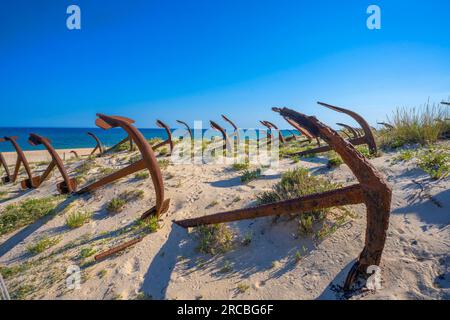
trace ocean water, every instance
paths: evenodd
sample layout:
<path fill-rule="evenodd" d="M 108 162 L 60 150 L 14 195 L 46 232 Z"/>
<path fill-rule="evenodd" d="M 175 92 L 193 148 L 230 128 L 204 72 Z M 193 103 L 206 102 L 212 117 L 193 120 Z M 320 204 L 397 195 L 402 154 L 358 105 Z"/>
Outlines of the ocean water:
<path fill-rule="evenodd" d="M 0 137 L 9 136 L 16 136 L 20 137 L 17 141 L 23 150 L 41 150 L 46 149 L 42 146 L 33 146 L 28 143 L 28 138 L 30 133 L 34 133 L 50 139 L 52 146 L 56 149 L 94 148 L 96 144 L 95 140 L 86 133 L 91 132 L 97 135 L 103 145 L 107 147 L 112 146 L 127 136 L 126 132 L 120 128 L 115 128 L 108 130 L 104 130 L 100 128 L 15 128 L 0 128 Z M 158 137 L 163 139 L 167 139 L 167 134 L 165 130 L 160 128 L 148 128 L 144 129 L 139 129 L 144 136 L 148 139 Z M 0 152 L 15 151 L 10 142 L 0 142 Z M 282 131 L 283 135 L 287 136 L 291 134 L 287 131 Z M 217 133 L 218 137 L 221 134 Z"/>

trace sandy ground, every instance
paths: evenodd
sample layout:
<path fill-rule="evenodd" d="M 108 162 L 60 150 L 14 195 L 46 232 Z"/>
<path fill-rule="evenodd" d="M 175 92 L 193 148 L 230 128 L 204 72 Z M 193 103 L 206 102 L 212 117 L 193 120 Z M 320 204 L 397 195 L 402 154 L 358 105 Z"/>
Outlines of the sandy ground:
<path fill-rule="evenodd" d="M 363 205 L 351 206 L 355 216 L 322 241 L 298 236 L 296 220 L 282 218 L 275 222 L 271 217 L 228 224 L 235 233 L 236 244 L 231 251 L 213 257 L 197 252 L 198 241 L 194 235 L 172 223 L 173 220 L 204 215 L 225 210 L 241 208 L 253 204 L 257 194 L 279 181 L 281 173 L 297 166 L 309 168 L 315 173 L 347 185 L 354 183 L 355 179 L 346 165 L 333 170 L 325 169 L 326 159 L 321 157 L 295 162 L 283 160 L 278 172 L 273 172 L 244 186 L 240 181 L 241 173 L 231 170 L 229 165 L 171 165 L 163 170 L 166 197 L 171 199 L 170 209 L 161 219 L 161 228 L 130 249 L 115 257 L 93 264 L 91 258 L 79 258 L 82 248 L 94 249 L 98 252 L 131 237 L 124 229 L 154 204 L 154 190 L 150 179 L 138 180 L 131 175 L 88 196 L 72 196 L 61 201 L 56 215 L 44 218 L 33 224 L 13 233 L 0 237 L 0 265 L 11 267 L 31 263 L 31 267 L 6 281 L 9 290 L 14 292 L 28 285 L 26 299 L 134 299 L 143 297 L 157 299 L 435 299 L 450 299 L 449 251 L 450 241 L 450 183 L 448 178 L 433 183 L 424 172 L 411 163 L 390 164 L 393 154 L 385 154 L 371 161 L 387 178 L 394 191 L 388 237 L 381 266 L 382 274 L 382 286 L 381 290 L 358 292 L 349 297 L 344 296 L 341 287 L 349 269 L 363 247 L 365 228 L 365 210 Z M 0 191 L 8 191 L 0 204 L 0 211 L 7 206 L 28 198 L 38 198 L 57 194 L 54 182 L 61 180 L 58 173 L 36 190 L 20 191 L 18 184 L 0 186 Z M 114 215 L 108 214 L 105 208 L 109 200 L 126 190 L 144 190 L 144 199 L 129 202 L 122 213 Z M 123 152 L 115 155 L 95 159 L 96 167 L 90 170 L 88 177 L 94 179 L 101 174 L 101 168 L 117 169 L 129 164 L 131 153 Z M 73 230 L 65 226 L 65 219 L 69 211 L 75 208 L 87 209 L 93 212 L 93 218 L 88 224 Z M 28 253 L 27 246 L 45 235 L 62 239 L 57 245 L 35 256 Z M 80 289 L 66 287 L 67 269 L 70 265 L 80 266 L 82 277 Z M 85 160 L 72 160 L 67 165 L 70 173 Z M 41 161 L 44 155 L 34 152 L 27 154 L 32 162 Z M 242 239 L 250 234 L 250 245 L 241 245 Z M 46 166 L 33 164 L 34 170 L 43 170 Z M 299 262 L 295 256 L 297 251 L 303 253 Z"/>
<path fill-rule="evenodd" d="M 50 161 L 51 157 L 46 150 L 34 150 L 30 151 L 24 151 L 26 157 L 29 162 L 41 162 Z M 74 153 L 71 153 L 72 149 L 56 149 L 57 152 L 61 159 L 66 160 L 76 157 Z M 15 162 L 17 157 L 15 152 L 2 152 L 3 155 L 6 161 L 9 165 L 13 165 Z M 82 148 L 78 149 L 73 150 L 80 156 L 85 156 L 90 154 L 92 150 L 91 148 Z"/>

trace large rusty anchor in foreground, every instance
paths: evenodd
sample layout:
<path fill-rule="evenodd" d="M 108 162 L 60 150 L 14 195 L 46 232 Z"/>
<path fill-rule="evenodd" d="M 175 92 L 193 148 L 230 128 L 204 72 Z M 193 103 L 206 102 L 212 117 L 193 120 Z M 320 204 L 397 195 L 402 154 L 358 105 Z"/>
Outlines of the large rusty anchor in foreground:
<path fill-rule="evenodd" d="M 96 141 L 96 145 L 95 147 L 90 154 L 91 155 L 92 155 L 98 150 L 100 155 L 104 153 L 104 149 L 102 144 L 100 140 L 95 134 L 91 132 L 87 132 L 87 135 L 91 136 Z"/>
<path fill-rule="evenodd" d="M 274 108 L 275 111 L 286 117 L 305 128 L 314 135 L 319 136 L 335 150 L 349 167 L 360 183 L 331 191 L 260 206 L 219 213 L 202 217 L 178 221 L 174 222 L 185 228 L 277 215 L 292 214 L 300 214 L 326 208 L 364 203 L 367 211 L 367 224 L 364 248 L 348 274 L 344 286 L 344 290 L 348 291 L 359 275 L 367 274 L 367 267 L 374 265 L 379 265 L 384 247 L 389 223 L 392 192 L 390 187 L 382 176 L 354 146 L 345 140 L 336 132 L 313 117 L 307 116 L 287 108 Z"/>
<path fill-rule="evenodd" d="M 349 142 L 354 146 L 358 145 L 367 144 L 371 155 L 377 155 L 377 148 L 373 134 L 369 125 L 364 118 L 355 112 L 350 110 L 328 104 L 320 102 L 318 104 L 328 108 L 335 111 L 346 114 L 353 118 L 357 122 L 358 122 L 362 129 L 362 133 L 358 129 L 352 128 L 360 135 L 359 137 L 350 139 Z M 306 155 L 327 152 L 332 150 L 332 146 L 324 146 L 312 149 L 293 154 L 291 155 L 300 156 L 304 156 Z"/>
<path fill-rule="evenodd" d="M 133 126 L 134 120 L 128 118 L 116 116 L 109 116 L 102 114 L 97 114 L 96 125 L 101 128 L 107 130 L 116 127 L 120 127 L 126 131 L 128 135 L 135 143 L 142 156 L 142 159 L 135 162 L 126 167 L 119 170 L 83 188 L 77 193 L 81 194 L 91 192 L 103 186 L 126 176 L 142 170 L 147 169 L 150 173 L 155 190 L 156 196 L 156 205 L 142 214 L 141 219 L 144 219 L 154 214 L 158 219 L 160 215 L 168 210 L 170 200 L 168 199 L 164 200 L 164 189 L 162 175 L 156 158 L 152 148 L 138 129 Z"/>
<path fill-rule="evenodd" d="M 27 174 L 29 178 L 30 183 L 29 188 L 33 188 L 37 187 L 38 178 L 32 176 L 32 173 L 29 164 L 23 151 L 19 144 L 17 142 L 18 136 L 11 136 L 9 137 L 5 136 L 4 138 L 0 138 L 0 142 L 9 141 L 13 146 L 17 154 L 17 158 L 13 175 L 11 176 L 5 161 L 2 156 L 2 164 L 5 166 L 6 176 L 2 178 L 3 183 L 15 182 L 19 174 L 20 166 L 23 165 Z"/>
<path fill-rule="evenodd" d="M 46 180 L 56 166 L 64 180 L 57 184 L 57 190 L 62 194 L 66 194 L 74 192 L 76 190 L 77 184 L 75 180 L 69 177 L 67 172 L 61 159 L 56 151 L 51 144 L 50 139 L 31 133 L 28 140 L 30 144 L 34 146 L 39 145 L 43 145 L 47 150 L 51 156 L 52 160 L 42 175 L 38 177 L 33 178 L 32 180 L 28 179 L 21 181 L 21 185 L 23 189 L 30 188 L 34 187 L 37 188 Z"/>

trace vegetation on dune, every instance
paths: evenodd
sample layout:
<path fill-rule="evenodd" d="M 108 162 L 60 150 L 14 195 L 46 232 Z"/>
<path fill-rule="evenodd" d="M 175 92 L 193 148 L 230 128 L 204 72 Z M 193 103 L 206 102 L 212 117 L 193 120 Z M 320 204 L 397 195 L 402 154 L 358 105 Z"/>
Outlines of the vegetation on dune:
<path fill-rule="evenodd" d="M 233 244 L 233 239 L 234 235 L 228 226 L 224 224 L 219 224 L 215 225 L 200 226 L 195 228 L 195 232 L 199 241 L 199 245 L 196 249 L 202 253 L 214 255 L 224 253 L 228 251 L 232 248 Z"/>
<path fill-rule="evenodd" d="M 158 159 L 158 164 L 161 170 L 165 170 L 170 165 L 170 161 L 167 159 L 160 159 L 159 161 Z"/>
<path fill-rule="evenodd" d="M 47 236 L 43 236 L 45 237 L 40 238 L 37 242 L 28 246 L 27 247 L 27 251 L 32 254 L 38 254 L 52 247 L 57 244 L 61 241 L 61 237 L 55 237 L 51 238 Z"/>
<path fill-rule="evenodd" d="M 247 170 L 251 167 L 250 166 L 248 159 L 247 161 L 236 163 L 235 162 L 232 166 L 232 169 L 235 171 L 240 171 Z"/>
<path fill-rule="evenodd" d="M 257 202 L 262 205 L 296 198 L 313 194 L 320 193 L 336 189 L 341 185 L 327 181 L 323 178 L 311 175 L 308 169 L 301 168 L 297 168 L 286 172 L 282 175 L 281 181 L 273 186 L 271 191 L 267 191 L 262 193 L 257 196 Z M 323 209 L 299 214 L 299 232 L 304 235 L 308 235 L 313 233 L 313 226 L 315 222 L 324 221 L 326 214 L 330 212 L 330 209 Z"/>
<path fill-rule="evenodd" d="M 135 201 L 143 198 L 144 196 L 144 191 L 136 189 L 134 190 L 127 190 L 123 192 L 117 197 L 113 198 L 108 204 L 106 208 L 108 212 L 113 213 L 118 213 L 122 212 L 125 207 L 126 204 L 131 201 Z"/>
<path fill-rule="evenodd" d="M 28 199 L 18 203 L 9 205 L 0 213 L 0 235 L 2 235 L 18 229 L 36 221 L 45 216 L 54 213 L 54 210 L 59 199 L 59 197 L 45 197 L 47 198 L 35 199 Z"/>
<path fill-rule="evenodd" d="M 423 107 L 417 108 L 397 108 L 395 112 L 387 119 L 387 123 L 391 124 L 394 128 L 383 128 L 378 133 L 379 145 L 384 148 L 398 148 L 406 144 L 417 144 L 426 145 L 434 143 L 445 134 L 450 132 L 450 122 L 445 120 L 449 118 L 448 107 L 427 104 Z"/>
<path fill-rule="evenodd" d="M 66 224 L 69 228 L 73 229 L 78 228 L 89 222 L 92 216 L 92 212 L 81 210 L 79 210 L 68 214 L 66 218 Z"/>
<path fill-rule="evenodd" d="M 160 227 L 158 218 L 156 216 L 152 216 L 144 220 L 139 219 L 137 223 L 137 226 L 145 233 L 153 233 L 157 231 Z"/>
<path fill-rule="evenodd" d="M 327 166 L 329 169 L 338 167 L 343 164 L 343 160 L 342 159 L 337 153 L 333 151 L 328 154 L 328 161 Z"/>
<path fill-rule="evenodd" d="M 424 171 L 429 174 L 432 179 L 437 180 L 448 176 L 450 172 L 450 149 L 447 148 L 431 147 L 430 148 L 421 152 L 418 156 L 418 166 Z"/>
<path fill-rule="evenodd" d="M 119 197 L 115 197 L 117 198 L 113 198 L 108 204 L 107 207 L 107 211 L 110 213 L 119 213 L 124 209 L 126 202 L 125 200 Z"/>
<path fill-rule="evenodd" d="M 402 162 L 406 162 L 411 161 L 415 163 L 418 167 L 428 174 L 432 179 L 437 180 L 446 177 L 450 174 L 450 148 L 438 145 L 434 145 L 418 150 L 404 150 L 399 153 L 392 159 L 392 163 L 395 164 Z"/>
<path fill-rule="evenodd" d="M 242 183 L 246 184 L 254 180 L 258 179 L 261 176 L 262 172 L 260 168 L 253 170 L 245 170 L 240 179 Z"/>
<path fill-rule="evenodd" d="M 149 178 L 149 174 L 148 170 L 144 170 L 146 171 L 141 171 L 135 174 L 134 177 L 135 179 L 140 180 L 144 180 L 148 178 Z"/>

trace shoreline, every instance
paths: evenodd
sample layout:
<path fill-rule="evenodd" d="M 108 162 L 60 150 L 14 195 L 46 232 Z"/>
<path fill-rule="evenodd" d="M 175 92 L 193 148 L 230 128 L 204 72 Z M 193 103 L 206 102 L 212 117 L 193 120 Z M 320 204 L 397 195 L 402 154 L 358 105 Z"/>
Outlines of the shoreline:
<path fill-rule="evenodd" d="M 24 153 L 29 163 L 33 163 L 45 161 L 51 161 L 51 157 L 47 150 L 35 150 L 25 151 L 24 149 Z M 93 148 L 75 148 L 73 149 L 56 149 L 56 151 L 62 160 L 66 160 L 76 157 L 71 151 L 76 151 L 79 156 L 87 156 L 92 152 Z M 6 152 L 2 152 L 3 157 L 4 155 L 5 160 L 9 166 L 14 166 L 17 158 L 17 153 L 14 151 L 10 151 Z"/>

